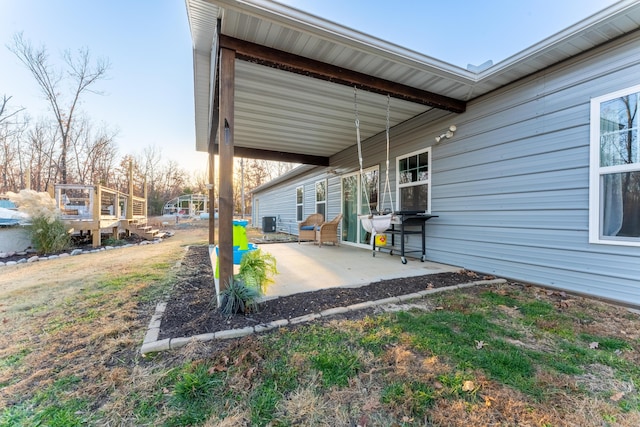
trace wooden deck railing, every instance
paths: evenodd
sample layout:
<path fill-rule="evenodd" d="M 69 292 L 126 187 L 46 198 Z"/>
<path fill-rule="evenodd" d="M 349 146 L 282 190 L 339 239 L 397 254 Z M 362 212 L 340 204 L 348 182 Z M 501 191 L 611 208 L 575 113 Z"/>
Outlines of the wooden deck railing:
<path fill-rule="evenodd" d="M 85 220 L 89 221 L 102 220 L 137 219 L 146 218 L 147 208 L 147 197 L 142 197 L 112 189 L 99 185 L 55 184 L 54 189 L 56 203 L 62 214 L 62 220 Z"/>

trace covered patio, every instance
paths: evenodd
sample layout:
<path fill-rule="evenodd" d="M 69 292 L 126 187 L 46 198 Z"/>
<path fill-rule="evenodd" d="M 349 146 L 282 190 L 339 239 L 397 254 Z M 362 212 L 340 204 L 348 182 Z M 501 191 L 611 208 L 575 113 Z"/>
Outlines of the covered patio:
<path fill-rule="evenodd" d="M 358 92 L 359 131 L 363 142 L 385 130 L 381 107 L 389 104 L 389 126 L 395 126 L 417 116 L 425 115 L 434 121 L 464 111 L 474 80 L 473 75 L 443 62 L 429 63 L 431 58 L 408 51 L 396 52 L 398 47 L 274 2 L 261 2 L 188 0 L 186 4 L 194 46 L 196 150 L 209 152 L 209 198 L 215 198 L 214 184 L 218 176 L 219 236 L 214 235 L 214 220 L 210 217 L 209 242 L 220 247 L 219 265 L 221 277 L 230 277 L 232 269 L 233 157 L 243 157 L 332 167 L 332 157 L 355 145 L 354 112 L 354 87 Z M 218 155 L 219 170 L 213 169 Z M 317 30 L 332 27 L 332 32 Z"/>
<path fill-rule="evenodd" d="M 628 36 L 630 44 L 637 27 L 638 2 L 622 1 L 488 68 L 458 67 L 271 0 L 186 0 L 186 6 L 193 43 L 196 150 L 209 153 L 209 198 L 219 195 L 219 237 L 214 234 L 214 217 L 210 216 L 209 243 L 220 246 L 220 277 L 233 277 L 233 157 L 255 158 L 304 164 L 335 177 L 358 173 L 356 167 L 382 165 L 380 144 L 389 128 L 394 148 L 406 148 L 403 155 L 438 144 L 452 124 L 457 124 L 457 144 L 439 149 L 439 191 L 450 191 L 437 231 L 441 249 L 438 261 L 454 262 L 476 270 L 483 268 L 552 285 L 559 285 L 558 269 L 567 288 L 582 289 L 584 281 L 593 279 L 591 264 L 610 256 L 619 258 L 620 271 L 629 272 L 624 254 L 587 246 L 581 234 L 587 209 L 584 177 L 570 174 L 585 169 L 586 150 L 566 157 L 566 162 L 551 154 L 563 143 L 566 149 L 583 150 L 586 133 L 580 138 L 561 133 L 585 125 L 587 118 L 573 113 L 604 77 L 597 69 L 606 65 L 609 73 L 617 73 L 602 46 Z M 597 60 L 588 78 L 575 68 L 576 61 L 591 61 L 591 55 Z M 609 273 L 603 260 L 599 293 L 609 294 Z M 543 172 L 549 188 L 534 193 L 529 184 Z M 555 240 L 559 226 L 571 243 L 560 247 L 548 244 Z M 531 200 L 537 201 L 537 228 L 531 227 Z M 634 290 L 633 273 L 616 276 Z M 559 172 L 570 175 L 576 183 L 564 188 Z M 483 185 L 483 177 L 496 181 L 498 185 Z M 527 149 L 544 160 L 533 162 Z M 545 241 L 537 230 L 543 230 L 550 236 Z M 335 216 L 337 205 L 326 207 Z M 576 263 L 565 267 L 567 257 Z M 629 62 L 620 53 L 620 64 Z M 277 206 L 268 214 L 279 214 Z"/>

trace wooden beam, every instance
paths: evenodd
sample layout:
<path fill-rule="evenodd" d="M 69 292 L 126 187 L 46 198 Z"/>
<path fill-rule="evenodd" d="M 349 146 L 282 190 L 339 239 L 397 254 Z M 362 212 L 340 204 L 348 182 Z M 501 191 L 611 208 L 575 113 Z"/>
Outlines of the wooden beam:
<path fill-rule="evenodd" d="M 215 155 L 217 154 L 218 148 L 215 142 L 218 135 L 220 116 L 220 103 L 219 95 L 220 69 L 219 64 L 216 60 L 215 80 L 212 83 L 214 86 L 213 100 L 210 100 L 212 108 L 210 126 L 211 126 L 208 144 L 209 167 L 208 178 L 210 186 L 208 194 L 209 194 L 209 245 L 215 245 L 215 226 L 216 222 L 215 215 Z M 211 59 L 220 58 L 220 54 L 219 43 L 215 43 L 217 49 L 211 54 L 216 56 Z M 217 19 L 217 32 L 216 37 L 219 39 L 221 24 L 221 19 Z"/>
<path fill-rule="evenodd" d="M 219 253 L 218 257 L 219 267 L 219 285 L 220 291 L 226 289 L 234 274 L 233 267 L 233 168 L 234 146 L 233 136 L 234 128 L 234 93 L 235 71 L 235 51 L 224 48 L 220 48 L 220 84 L 219 123 L 218 128 L 220 132 L 218 139 L 219 145 L 219 225 L 218 233 L 219 237 Z"/>
<path fill-rule="evenodd" d="M 240 158 L 253 159 L 268 160 L 293 163 L 307 164 L 319 166 L 330 166 L 329 161 L 329 157 L 292 153 L 245 147 L 238 147 L 234 146 L 234 156 Z M 215 143 L 213 150 L 216 155 L 219 151 L 219 145 Z"/>
<path fill-rule="evenodd" d="M 424 105 L 457 113 L 463 113 L 466 109 L 466 102 L 387 80 L 379 78 L 312 59 L 227 36 L 221 34 L 219 39 L 221 47 L 234 50 L 237 58 L 247 61 L 323 80 L 358 88 L 362 90 L 385 95 Z"/>

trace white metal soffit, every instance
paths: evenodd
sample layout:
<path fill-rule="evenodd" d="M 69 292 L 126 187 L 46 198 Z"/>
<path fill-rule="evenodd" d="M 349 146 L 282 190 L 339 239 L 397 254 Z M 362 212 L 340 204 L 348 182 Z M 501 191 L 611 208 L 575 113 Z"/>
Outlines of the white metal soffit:
<path fill-rule="evenodd" d="M 196 150 L 206 152 L 211 123 L 212 85 L 215 69 L 215 39 L 217 20 L 221 19 L 221 34 L 265 46 L 397 83 L 464 101 L 468 101 L 530 74 L 640 28 L 640 1 L 623 0 L 604 10 L 479 73 L 475 73 L 367 35 L 270 0 L 185 0 L 194 47 L 194 68 L 196 131 Z M 353 88 L 238 60 L 236 64 L 234 142 L 235 146 L 320 156 L 331 156 L 355 144 Z M 385 130 L 387 96 L 358 91 L 358 107 L 363 141 Z M 421 114 L 441 117 L 447 113 L 427 106 L 391 98 L 391 126 Z"/>

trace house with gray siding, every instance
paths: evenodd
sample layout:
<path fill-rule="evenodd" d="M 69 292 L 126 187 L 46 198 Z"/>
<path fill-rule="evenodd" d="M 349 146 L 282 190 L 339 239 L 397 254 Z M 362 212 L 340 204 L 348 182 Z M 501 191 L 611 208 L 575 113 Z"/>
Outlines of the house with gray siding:
<path fill-rule="evenodd" d="M 437 216 L 426 224 L 426 259 L 484 273 L 640 306 L 640 113 L 640 4 L 625 0 L 513 57 L 477 73 L 451 67 L 435 72 L 429 67 L 437 65 L 430 58 L 408 64 L 403 52 L 394 52 L 404 59 L 392 58 L 380 43 L 361 38 L 358 43 L 335 40 L 335 44 L 360 50 L 362 60 L 387 60 L 410 68 L 419 78 L 431 78 L 423 87 L 410 77 L 396 80 L 465 102 L 462 111 L 440 107 L 414 109 L 414 101 L 370 96 L 351 86 L 342 97 L 335 95 L 335 107 L 344 123 L 328 115 L 313 114 L 331 122 L 331 133 L 308 117 L 308 128 L 318 128 L 313 135 L 295 134 L 302 141 L 311 141 L 307 154 L 326 156 L 327 161 L 303 165 L 253 191 L 253 223 L 259 225 L 264 217 L 276 216 L 278 228 L 297 234 L 297 223 L 310 214 L 321 211 L 328 220 L 341 213 L 344 217 L 339 232 L 341 244 L 369 248 L 368 235 L 358 222 L 358 216 L 374 210 L 420 210 Z M 321 21 L 313 32 L 304 24 L 313 19 L 267 2 L 269 13 L 236 9 L 234 1 L 221 1 L 220 7 L 260 22 L 280 23 L 295 14 L 297 32 L 313 40 L 325 37 L 320 28 L 332 33 L 349 30 Z M 355 124 L 356 113 L 362 125 L 362 174 L 360 170 Z M 387 104 L 393 121 L 389 128 L 389 153 L 387 159 L 385 121 Z M 406 237 L 410 250 L 421 246 L 419 234 Z M 300 49 L 282 42 L 277 48 L 305 55 Z M 261 121 L 259 127 L 258 133 L 269 134 L 271 126 Z M 383 190 L 388 159 L 390 192 Z M 322 140 L 331 145 L 324 152 Z M 236 102 L 236 114 L 243 115 Z M 243 39 L 242 31 L 233 35 Z"/>

